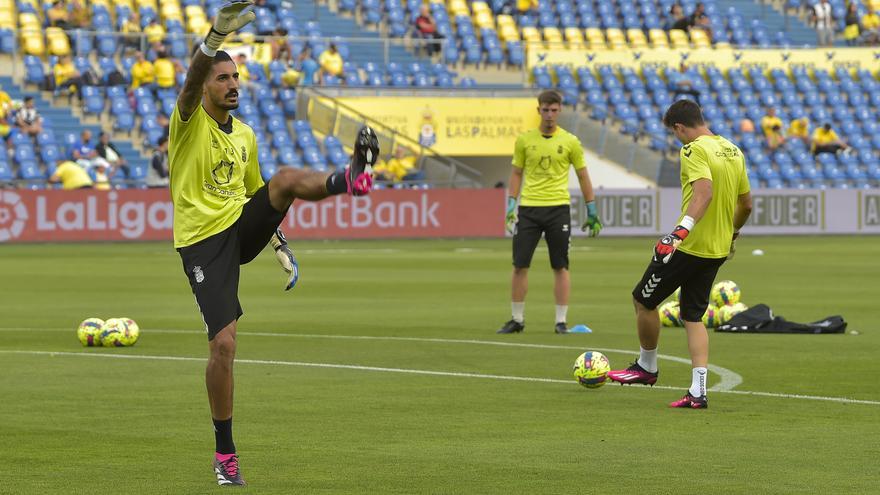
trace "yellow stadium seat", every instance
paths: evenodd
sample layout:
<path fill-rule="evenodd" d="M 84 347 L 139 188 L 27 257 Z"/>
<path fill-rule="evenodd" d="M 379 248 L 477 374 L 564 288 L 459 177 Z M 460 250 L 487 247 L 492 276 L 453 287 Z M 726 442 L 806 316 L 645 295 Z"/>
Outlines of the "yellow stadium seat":
<path fill-rule="evenodd" d="M 567 42 L 570 49 L 582 49 L 584 46 L 584 41 L 583 34 L 579 28 L 570 27 L 564 29 L 564 36 Z"/>
<path fill-rule="evenodd" d="M 512 15 L 501 14 L 496 17 L 496 21 L 499 26 L 504 26 L 509 25 L 515 27 L 516 23 Z"/>
<path fill-rule="evenodd" d="M 495 29 L 494 18 L 490 12 L 479 12 L 474 15 L 474 23 L 475 27 L 480 28 L 486 28 Z"/>
<path fill-rule="evenodd" d="M 35 14 L 31 13 L 20 13 L 19 16 L 19 26 L 24 30 L 32 30 L 41 31 L 42 27 L 41 23 L 39 19 Z"/>
<path fill-rule="evenodd" d="M 710 47 L 711 43 L 705 31 L 701 29 L 692 29 L 690 32 L 690 36 L 695 48 L 703 48 Z"/>
<path fill-rule="evenodd" d="M 187 30 L 192 33 L 199 34 L 206 33 L 210 29 L 210 25 L 205 18 L 197 17 L 190 17 L 187 21 Z"/>
<path fill-rule="evenodd" d="M 659 29 L 651 29 L 649 32 L 649 37 L 651 44 L 654 48 L 669 48 L 669 41 L 665 30 Z"/>
<path fill-rule="evenodd" d="M 506 25 L 504 26 L 499 26 L 499 39 L 504 42 L 511 41 L 518 41 L 520 38 L 519 32 L 515 26 Z"/>
<path fill-rule="evenodd" d="M 534 27 L 530 26 L 522 27 L 522 39 L 527 42 L 540 42 L 542 39 L 540 32 Z"/>
<path fill-rule="evenodd" d="M 612 49 L 622 49 L 626 47 L 626 40 L 624 34 L 622 30 L 617 28 L 608 28 L 605 33 L 608 43 Z"/>
<path fill-rule="evenodd" d="M 607 47 L 604 34 L 602 30 L 598 28 L 585 28 L 585 37 L 588 43 L 591 50 L 597 50 L 606 49 Z"/>
<path fill-rule="evenodd" d="M 449 13 L 452 18 L 459 15 L 470 16 L 470 11 L 465 0 L 450 0 L 448 7 Z"/>
<path fill-rule="evenodd" d="M 155 10 L 158 10 L 158 6 L 156 0 L 135 0 L 137 4 L 138 7 L 149 7 Z"/>
<path fill-rule="evenodd" d="M 552 27 L 547 27 L 543 29 L 543 34 L 544 40 L 548 42 L 553 44 L 556 48 L 562 48 L 561 44 L 563 40 L 562 34 L 558 28 Z"/>
<path fill-rule="evenodd" d="M 92 0 L 89 2 L 91 6 L 100 5 L 106 7 L 109 11 L 110 9 L 110 1 L 108 0 Z"/>
<path fill-rule="evenodd" d="M 173 4 L 166 4 L 161 7 L 160 12 L 161 16 L 165 19 L 169 19 L 182 20 L 182 12 L 179 5 Z"/>
<path fill-rule="evenodd" d="M 689 39 L 685 31 L 676 29 L 669 30 L 669 37 L 671 44 L 673 48 L 689 48 L 690 46 Z"/>
<path fill-rule="evenodd" d="M 476 14 L 476 13 L 485 12 L 491 14 L 491 10 L 488 5 L 484 2 L 472 2 L 471 7 L 472 11 Z"/>
<path fill-rule="evenodd" d="M 20 33 L 21 37 L 20 42 L 23 48 L 24 53 L 28 55 L 43 56 L 45 53 L 45 46 L 41 30 L 29 28 L 31 29 L 23 30 Z"/>
<path fill-rule="evenodd" d="M 199 5 L 189 5 L 184 8 L 184 12 L 187 18 L 195 16 L 207 17 L 206 16 L 204 9 Z"/>
<path fill-rule="evenodd" d="M 62 29 L 55 27 L 48 27 L 46 30 L 46 38 L 48 46 L 48 54 L 53 55 L 62 56 L 70 54 L 70 47 L 68 38 Z"/>
<path fill-rule="evenodd" d="M 629 42 L 629 46 L 632 48 L 643 48 L 647 47 L 647 39 L 644 32 L 640 29 L 636 28 L 631 28 L 626 31 L 627 38 Z"/>

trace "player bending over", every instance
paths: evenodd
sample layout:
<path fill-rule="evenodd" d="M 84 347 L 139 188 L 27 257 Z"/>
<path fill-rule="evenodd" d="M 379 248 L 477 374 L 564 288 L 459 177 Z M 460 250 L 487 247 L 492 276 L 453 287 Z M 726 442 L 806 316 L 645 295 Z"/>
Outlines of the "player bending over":
<path fill-rule="evenodd" d="M 681 100 L 671 104 L 662 121 L 684 145 L 680 149 L 682 197 L 682 215 L 673 231 L 658 241 L 651 261 L 641 280 L 632 292 L 637 316 L 637 326 L 640 343 L 640 356 L 628 369 L 611 371 L 607 377 L 622 384 L 654 384 L 658 377 L 657 352 L 660 324 L 656 306 L 681 286 L 681 317 L 684 322 L 693 369 L 691 386 L 683 398 L 671 403 L 669 407 L 707 408 L 706 384 L 708 360 L 708 332 L 702 321 L 716 273 L 725 260 L 733 255 L 735 239 L 751 213 L 751 197 L 744 156 L 739 148 L 724 138 L 713 134 L 704 123 L 700 107 L 691 100 Z"/>
<path fill-rule="evenodd" d="M 376 134 L 368 127 L 361 129 L 355 141 L 352 161 L 346 171 L 329 174 L 283 167 L 265 185 L 261 177 L 255 134 L 251 128 L 229 114 L 238 107 L 238 71 L 230 56 L 219 49 L 225 37 L 255 19 L 255 13 L 244 10 L 253 4 L 249 1 L 236 1 L 222 6 L 210 31 L 194 55 L 170 122 L 169 151 L 170 186 L 174 210 L 174 242 L 206 326 L 210 352 L 206 373 L 206 382 L 216 441 L 214 467 L 218 485 L 244 485 L 232 436 L 233 392 L 233 364 L 236 348 L 236 324 L 243 313 L 238 298 L 240 265 L 252 261 L 270 241 L 288 275 L 287 290 L 294 286 L 299 276 L 296 261 L 278 227 L 295 198 L 314 201 L 336 194 L 365 195 L 372 186 L 371 168 L 379 152 Z"/>

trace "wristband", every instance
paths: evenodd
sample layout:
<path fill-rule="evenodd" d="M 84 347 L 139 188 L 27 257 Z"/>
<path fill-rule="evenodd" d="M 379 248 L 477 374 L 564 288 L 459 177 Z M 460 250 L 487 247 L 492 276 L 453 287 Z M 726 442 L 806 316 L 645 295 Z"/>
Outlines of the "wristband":
<path fill-rule="evenodd" d="M 508 196 L 507 206 L 507 210 L 508 212 L 513 211 L 516 207 L 517 202 L 517 198 L 512 196 Z"/>
<path fill-rule="evenodd" d="M 693 229 L 695 222 L 693 218 L 687 215 L 682 218 L 680 225 L 689 231 Z"/>
<path fill-rule="evenodd" d="M 202 42 L 199 47 L 203 54 L 207 56 L 212 58 L 216 56 L 217 50 L 208 48 L 206 44 Z"/>
<path fill-rule="evenodd" d="M 595 200 L 591 200 L 586 203 L 586 208 L 588 216 L 598 217 L 595 202 Z"/>

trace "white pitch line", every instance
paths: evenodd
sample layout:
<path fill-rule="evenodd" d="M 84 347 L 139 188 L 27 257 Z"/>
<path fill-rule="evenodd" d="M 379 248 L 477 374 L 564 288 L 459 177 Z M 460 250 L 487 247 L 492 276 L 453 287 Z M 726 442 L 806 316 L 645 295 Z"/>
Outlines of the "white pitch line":
<path fill-rule="evenodd" d="M 338 369 L 397 373 L 419 375 L 458 377 L 539 383 L 565 384 L 570 385 L 576 384 L 573 380 L 486 374 L 462 372 L 439 371 L 340 364 L 291 361 L 244 359 L 236 359 L 236 363 Z M 190 362 L 206 363 L 206 358 L 200 358 L 181 356 L 169 356 L 118 354 L 101 354 L 85 352 L 12 350 L 0 350 L 0 354 L 9 354 L 43 356 L 59 356 L 143 360 Z M 873 405 L 880 406 L 880 401 L 863 400 L 838 397 L 811 396 L 807 395 L 765 392 L 739 391 L 718 391 L 716 392 L 741 395 L 806 400 L 834 402 L 839 403 Z M 653 389 L 674 390 L 682 390 L 681 388 L 665 386 L 654 386 Z M 636 389 L 648 389 L 648 387 L 632 387 Z"/>
<path fill-rule="evenodd" d="M 585 346 L 575 346 L 506 342 L 469 339 L 454 339 L 415 337 L 370 336 L 335 335 L 329 334 L 295 334 L 264 332 L 237 332 L 243 336 L 305 338 L 318 338 L 352 340 L 374 340 L 455 344 L 480 345 L 542 349 L 556 349 L 585 351 Z M 712 364 L 707 368 L 720 377 L 720 381 L 707 390 L 712 391 L 727 391 L 732 390 L 743 382 L 742 376 L 732 370 Z M 197 331 L 174 329 L 151 329 L 150 333 L 183 334 L 205 334 Z M 639 355 L 639 351 L 605 348 L 598 348 L 590 347 L 591 350 L 596 350 L 600 352 L 617 353 L 632 355 Z M 658 354 L 658 359 L 687 364 L 691 363 L 690 359 L 670 355 Z M 60 330 L 69 331 L 69 329 L 53 328 L 36 329 L 28 328 L 0 328 L 0 330 Z"/>

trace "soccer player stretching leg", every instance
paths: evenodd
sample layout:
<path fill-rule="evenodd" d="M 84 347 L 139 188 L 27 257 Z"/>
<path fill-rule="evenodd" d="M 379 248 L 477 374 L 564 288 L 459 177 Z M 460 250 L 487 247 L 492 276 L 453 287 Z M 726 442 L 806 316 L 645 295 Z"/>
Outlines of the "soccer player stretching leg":
<path fill-rule="evenodd" d="M 213 27 L 194 55 L 170 121 L 169 150 L 170 186 L 174 212 L 174 242 L 207 329 L 210 353 L 206 371 L 206 382 L 216 441 L 214 468 L 218 485 L 244 485 L 232 436 L 233 392 L 233 365 L 236 348 L 236 324 L 243 313 L 237 297 L 240 265 L 251 262 L 270 241 L 288 277 L 287 290 L 294 286 L 299 276 L 296 261 L 278 227 L 295 199 L 315 201 L 337 194 L 365 195 L 372 186 L 371 168 L 379 152 L 376 134 L 368 127 L 361 129 L 355 141 L 352 161 L 346 171 L 329 174 L 283 167 L 265 185 L 261 177 L 255 134 L 251 128 L 229 114 L 238 107 L 238 71 L 230 56 L 219 49 L 225 37 L 255 19 L 255 13 L 244 10 L 253 4 L 249 1 L 237 1 L 225 5 L 219 10 Z"/>
<path fill-rule="evenodd" d="M 566 320 L 570 286 L 569 266 L 570 218 L 569 167 L 574 167 L 587 209 L 587 217 L 581 228 L 590 230 L 592 236 L 598 235 L 602 227 L 597 214 L 592 186 L 583 156 L 583 149 L 577 137 L 557 126 L 562 100 L 556 91 L 545 91 L 538 96 L 538 112 L 541 117 L 540 128 L 525 132 L 516 139 L 506 216 L 506 227 L 513 235 L 512 317 L 497 333 L 503 334 L 518 333 L 524 330 L 524 306 L 528 283 L 528 271 L 533 254 L 542 235 L 546 240 L 554 276 L 554 292 L 556 304 L 555 333 L 568 334 Z M 517 210 L 517 198 L 521 196 L 519 207 Z"/>
<path fill-rule="evenodd" d="M 685 325 L 692 364 L 692 384 L 683 398 L 671 403 L 669 407 L 701 409 L 707 408 L 706 384 L 708 361 L 708 332 L 701 319 L 707 308 L 712 284 L 719 268 L 735 251 L 735 240 L 751 212 L 751 197 L 744 156 L 739 148 L 724 138 L 713 134 L 705 124 L 700 107 L 691 100 L 681 100 L 671 104 L 662 121 L 684 145 L 680 149 L 682 197 L 682 215 L 673 231 L 659 240 L 654 249 L 654 255 L 643 277 L 633 290 L 641 355 L 628 369 L 611 371 L 607 377 L 622 384 L 654 384 L 658 377 L 657 352 L 660 327 L 657 305 L 681 286 L 681 317 Z"/>

